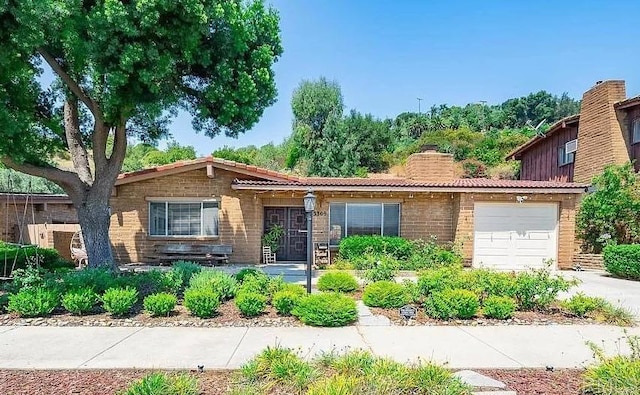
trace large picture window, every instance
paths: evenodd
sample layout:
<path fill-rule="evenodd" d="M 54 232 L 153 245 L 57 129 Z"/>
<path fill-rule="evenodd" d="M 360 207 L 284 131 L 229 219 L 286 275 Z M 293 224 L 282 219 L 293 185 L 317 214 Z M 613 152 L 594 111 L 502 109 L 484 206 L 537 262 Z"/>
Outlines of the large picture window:
<path fill-rule="evenodd" d="M 342 238 L 353 235 L 368 235 L 399 236 L 400 222 L 400 204 L 396 203 L 330 203 L 330 209 L 329 240 L 331 245 L 338 245 Z"/>
<path fill-rule="evenodd" d="M 217 201 L 187 202 L 177 202 L 155 201 L 149 203 L 149 234 L 152 236 L 218 236 L 218 214 L 219 206 Z"/>

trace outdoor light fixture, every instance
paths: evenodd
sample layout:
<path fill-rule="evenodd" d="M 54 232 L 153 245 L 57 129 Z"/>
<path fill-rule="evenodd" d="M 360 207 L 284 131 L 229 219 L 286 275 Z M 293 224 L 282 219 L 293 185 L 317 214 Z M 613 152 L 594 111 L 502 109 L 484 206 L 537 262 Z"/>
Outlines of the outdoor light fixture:
<path fill-rule="evenodd" d="M 311 294 L 312 263 L 313 258 L 312 233 L 312 227 L 313 213 L 315 209 L 316 197 L 310 188 L 307 193 L 303 198 L 306 215 L 307 227 L 307 293 Z"/>

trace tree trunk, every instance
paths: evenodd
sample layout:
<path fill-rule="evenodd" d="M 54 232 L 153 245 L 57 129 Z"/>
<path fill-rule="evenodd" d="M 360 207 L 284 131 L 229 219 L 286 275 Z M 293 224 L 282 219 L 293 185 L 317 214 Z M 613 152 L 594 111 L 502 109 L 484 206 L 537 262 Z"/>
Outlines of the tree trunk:
<path fill-rule="evenodd" d="M 102 198 L 98 196 L 92 196 L 84 200 L 83 204 L 77 206 L 77 213 L 81 228 L 88 257 L 88 266 L 94 268 L 101 267 L 115 270 L 117 266 L 113 259 L 113 255 L 109 237 L 110 216 L 109 209 L 109 198 Z"/>

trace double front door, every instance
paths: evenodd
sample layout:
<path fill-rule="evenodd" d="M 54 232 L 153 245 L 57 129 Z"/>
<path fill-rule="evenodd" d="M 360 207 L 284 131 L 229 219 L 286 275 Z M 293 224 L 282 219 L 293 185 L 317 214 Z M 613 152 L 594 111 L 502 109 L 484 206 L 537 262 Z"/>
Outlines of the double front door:
<path fill-rule="evenodd" d="M 280 241 L 280 245 L 276 252 L 278 261 L 301 261 L 306 260 L 307 248 L 306 213 L 303 207 L 264 207 L 264 233 L 268 232 L 273 225 L 280 225 L 284 230 L 284 236 Z"/>

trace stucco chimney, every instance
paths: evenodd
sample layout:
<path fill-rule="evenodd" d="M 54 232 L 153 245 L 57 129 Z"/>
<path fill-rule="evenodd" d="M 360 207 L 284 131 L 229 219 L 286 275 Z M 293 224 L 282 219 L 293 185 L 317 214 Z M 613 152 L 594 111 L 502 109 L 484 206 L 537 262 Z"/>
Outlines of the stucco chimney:
<path fill-rule="evenodd" d="M 614 163 L 621 164 L 629 161 L 629 154 L 627 148 L 625 136 L 622 131 L 614 106 L 615 102 L 626 99 L 625 84 L 624 80 L 613 80 L 609 81 L 598 81 L 594 87 L 584 93 L 581 105 L 578 134 L 578 144 L 574 167 L 574 182 L 590 183 L 594 176 L 600 174 L 606 165 Z"/>
<path fill-rule="evenodd" d="M 431 182 L 453 181 L 454 177 L 454 164 L 453 155 L 445 153 L 440 153 L 436 151 L 437 146 L 426 146 L 422 148 L 423 152 L 413 154 L 408 157 L 406 165 L 406 177 L 413 180 Z"/>

